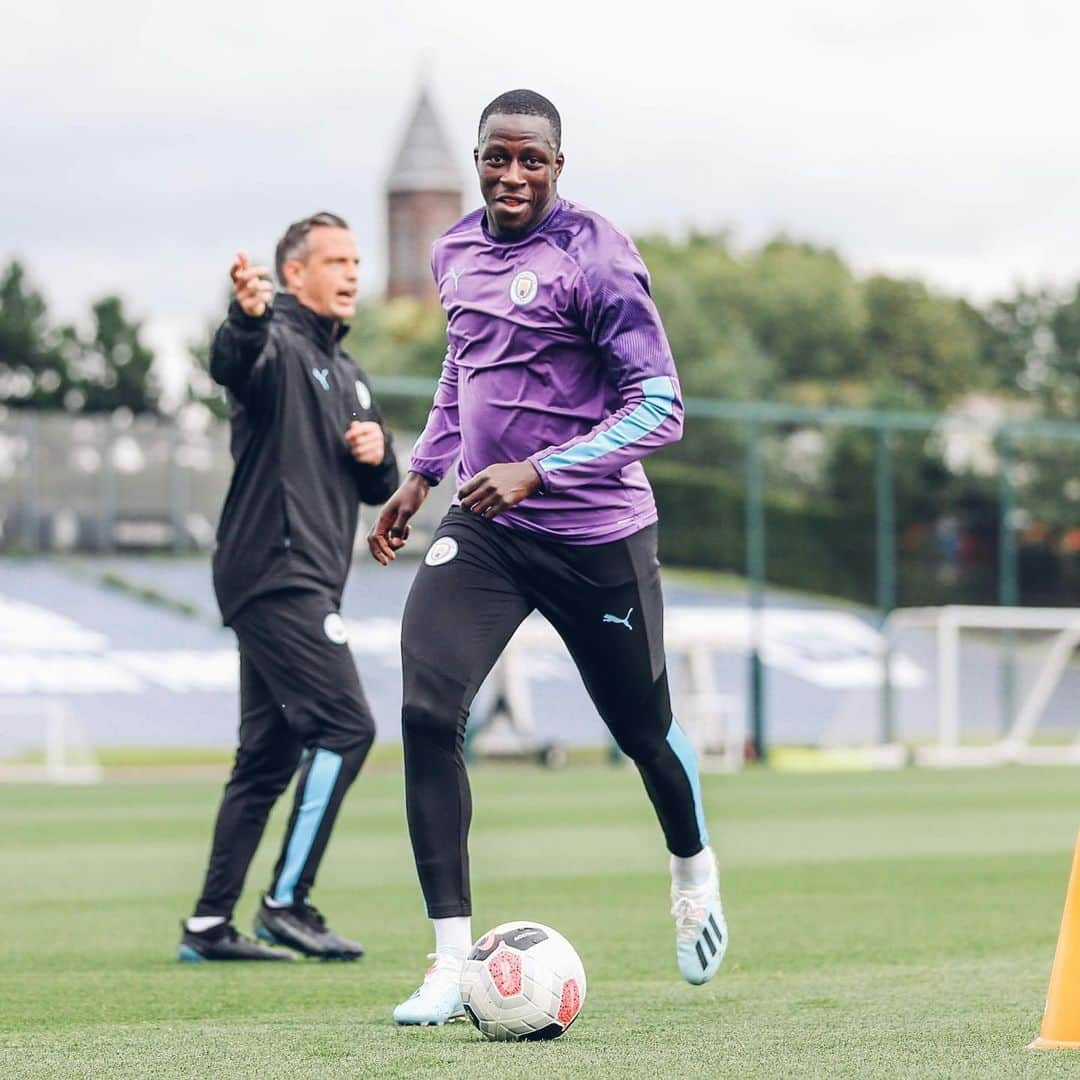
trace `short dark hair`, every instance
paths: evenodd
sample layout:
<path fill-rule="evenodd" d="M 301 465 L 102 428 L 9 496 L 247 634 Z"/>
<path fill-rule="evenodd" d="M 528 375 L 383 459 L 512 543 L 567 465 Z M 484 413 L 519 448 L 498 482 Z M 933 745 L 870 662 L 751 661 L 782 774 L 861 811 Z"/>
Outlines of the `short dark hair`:
<path fill-rule="evenodd" d="M 305 258 L 308 254 L 307 245 L 308 235 L 313 228 L 322 227 L 349 228 L 347 222 L 339 216 L 330 212 L 322 211 L 291 224 L 278 242 L 275 253 L 275 269 L 279 283 L 284 286 L 283 268 L 286 261 Z"/>
<path fill-rule="evenodd" d="M 478 130 L 478 139 L 482 132 L 486 121 L 492 115 L 516 115 L 537 116 L 545 118 L 550 122 L 555 138 L 556 149 L 561 149 L 561 116 L 552 102 L 540 94 L 528 89 L 516 89 L 501 94 L 488 104 L 481 114 Z"/>

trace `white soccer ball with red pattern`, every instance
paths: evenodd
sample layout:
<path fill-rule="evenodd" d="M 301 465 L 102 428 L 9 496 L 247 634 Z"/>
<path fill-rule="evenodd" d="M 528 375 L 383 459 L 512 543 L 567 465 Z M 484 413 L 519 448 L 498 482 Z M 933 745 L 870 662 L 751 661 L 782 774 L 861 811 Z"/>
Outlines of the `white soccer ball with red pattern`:
<path fill-rule="evenodd" d="M 461 981 L 461 993 L 465 1010 L 475 1026 L 489 1039 L 505 1041 L 554 1039 L 564 1033 L 578 1016 L 586 996 L 585 972 L 578 954 L 568 940 L 555 930 L 540 923 L 519 921 L 498 925 L 477 940 L 464 966 Z"/>

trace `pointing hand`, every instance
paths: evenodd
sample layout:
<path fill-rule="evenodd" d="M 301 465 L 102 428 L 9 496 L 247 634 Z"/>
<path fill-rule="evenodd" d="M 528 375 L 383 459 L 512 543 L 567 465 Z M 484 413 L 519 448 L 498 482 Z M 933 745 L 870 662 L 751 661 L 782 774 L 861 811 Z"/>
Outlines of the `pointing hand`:
<path fill-rule="evenodd" d="M 239 250 L 229 270 L 235 297 L 245 314 L 257 318 L 264 314 L 273 296 L 273 285 L 269 278 L 269 269 L 263 266 L 251 267 L 246 253 Z"/>

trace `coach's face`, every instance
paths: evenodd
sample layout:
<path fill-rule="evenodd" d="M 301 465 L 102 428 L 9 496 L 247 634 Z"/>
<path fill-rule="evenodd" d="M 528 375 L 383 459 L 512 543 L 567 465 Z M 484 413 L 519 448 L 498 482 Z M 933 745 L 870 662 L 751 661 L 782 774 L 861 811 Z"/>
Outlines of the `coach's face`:
<path fill-rule="evenodd" d="M 488 228 L 497 237 L 510 239 L 525 233 L 545 217 L 557 198 L 557 181 L 564 164 L 563 154 L 558 149 L 551 122 L 544 116 L 492 114 L 484 123 L 474 155 L 482 194 L 486 208 Z"/>
<path fill-rule="evenodd" d="M 283 268 L 287 287 L 300 303 L 322 316 L 344 320 L 354 316 L 357 301 L 359 255 L 351 230 L 327 226 L 316 226 L 307 234 L 307 254 L 305 258 L 286 261 Z"/>

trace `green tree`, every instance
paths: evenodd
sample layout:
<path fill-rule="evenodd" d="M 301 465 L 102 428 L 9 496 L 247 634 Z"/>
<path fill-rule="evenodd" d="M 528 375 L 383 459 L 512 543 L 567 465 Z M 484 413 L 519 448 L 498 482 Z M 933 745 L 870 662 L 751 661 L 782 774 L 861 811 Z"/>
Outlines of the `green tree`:
<path fill-rule="evenodd" d="M 983 368 L 975 312 L 961 301 L 936 295 L 921 281 L 895 279 L 876 274 L 863 283 L 863 296 L 867 319 L 862 340 L 865 362 L 864 378 L 894 399 L 895 405 L 940 410 L 972 390 L 993 388 L 993 376 Z"/>
<path fill-rule="evenodd" d="M 384 303 L 370 302 L 359 307 L 351 323 L 345 345 L 369 374 L 410 375 L 438 379 L 447 347 L 445 316 L 441 308 L 406 298 L 398 298 Z"/>
<path fill-rule="evenodd" d="M 222 419 L 228 418 L 229 408 L 225 389 L 214 382 L 209 370 L 209 358 L 214 337 L 221 323 L 221 318 L 206 322 L 201 336 L 188 342 L 188 353 L 191 364 L 186 391 L 186 402 L 204 406 L 215 418 Z M 230 289 L 223 298 L 222 310 L 226 311 L 232 296 Z"/>
<path fill-rule="evenodd" d="M 747 318 L 747 290 L 744 269 L 730 251 L 725 235 L 692 234 L 683 242 L 661 237 L 646 237 L 637 244 L 650 272 L 653 296 L 662 318 L 679 370 L 684 393 L 688 395 L 717 396 L 737 400 L 768 397 L 775 393 L 776 364 L 754 335 Z"/>
<path fill-rule="evenodd" d="M 154 354 L 141 340 L 142 322 L 129 320 L 124 311 L 122 299 L 116 296 L 108 296 L 93 304 L 93 335 L 88 339 L 82 339 L 68 328 L 66 334 L 73 352 L 77 353 L 77 359 L 73 366 L 76 377 L 76 389 L 82 396 L 82 410 L 89 412 L 103 412 L 125 407 L 136 413 L 158 412 L 159 389 L 152 373 Z"/>
<path fill-rule="evenodd" d="M 1047 404 L 1052 414 L 1075 420 L 1080 420 L 1080 285 L 1070 298 L 1059 305 L 1051 318 L 1050 325 L 1055 339 L 1056 351 L 1053 359 L 1052 374 L 1047 390 Z"/>
<path fill-rule="evenodd" d="M 851 270 L 835 252 L 780 237 L 747 257 L 745 273 L 747 278 L 747 316 L 751 330 L 763 350 L 775 359 L 781 379 L 786 381 L 813 380 L 844 380 L 859 376 L 865 369 L 865 338 L 866 314 L 861 290 Z"/>
<path fill-rule="evenodd" d="M 72 384 L 61 337 L 49 325 L 47 306 L 42 294 L 32 286 L 21 263 L 13 259 L 0 276 L 0 403 L 16 406 L 46 409 L 62 407 Z"/>
<path fill-rule="evenodd" d="M 1053 366 L 1056 346 L 1052 326 L 1059 299 L 1048 290 L 1019 290 L 1012 296 L 995 300 L 982 309 L 980 330 L 982 359 L 998 390 L 1013 396 L 1029 396 L 1039 391 Z"/>

